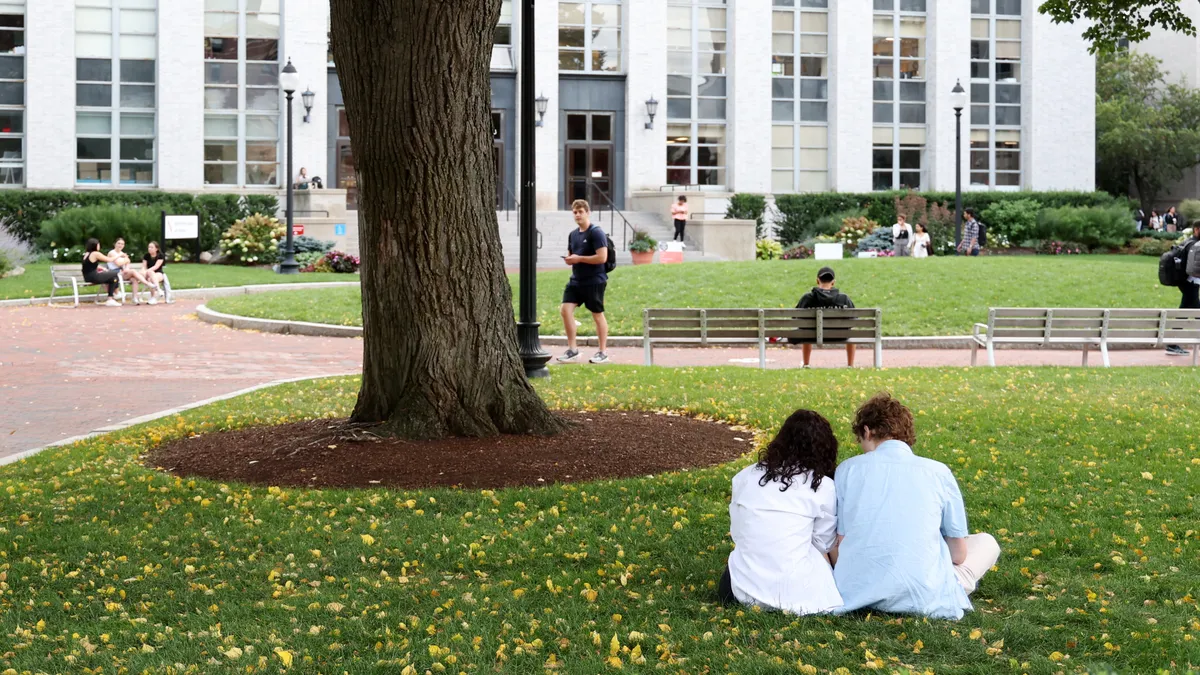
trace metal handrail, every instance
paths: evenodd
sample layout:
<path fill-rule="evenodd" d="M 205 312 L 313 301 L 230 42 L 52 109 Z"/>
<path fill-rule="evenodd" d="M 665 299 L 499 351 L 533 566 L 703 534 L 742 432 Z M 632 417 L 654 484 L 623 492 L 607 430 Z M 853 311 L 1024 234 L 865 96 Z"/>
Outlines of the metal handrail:
<path fill-rule="evenodd" d="M 510 214 L 512 210 L 519 210 L 520 206 L 519 200 L 514 193 L 510 190 L 506 184 L 500 184 L 504 191 L 505 198 L 500 205 L 505 214 L 506 222 L 510 220 Z M 510 209 L 506 208 L 509 203 L 508 198 L 511 198 L 511 203 L 514 204 L 514 208 Z"/>
<path fill-rule="evenodd" d="M 636 237 L 637 231 L 609 197 L 592 182 L 588 180 L 587 184 L 589 191 L 599 196 L 604 203 L 600 209 L 596 211 L 598 222 L 602 222 L 601 215 L 606 204 L 610 217 L 610 224 L 615 223 L 615 219 L 613 214 L 620 216 L 623 222 L 622 235 L 622 248 L 628 252 L 628 235 L 631 231 Z"/>

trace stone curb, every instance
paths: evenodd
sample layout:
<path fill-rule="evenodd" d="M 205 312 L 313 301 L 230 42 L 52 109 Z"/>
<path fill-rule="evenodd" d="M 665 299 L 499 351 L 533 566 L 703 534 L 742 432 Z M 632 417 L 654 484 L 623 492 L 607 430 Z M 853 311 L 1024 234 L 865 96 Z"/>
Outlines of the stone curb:
<path fill-rule="evenodd" d="M 223 325 L 240 330 L 249 330 L 288 335 L 301 335 L 313 337 L 340 337 L 356 338 L 362 336 L 362 328 L 354 326 L 341 326 L 326 324 L 292 321 L 264 319 L 226 314 L 212 310 L 205 305 L 200 305 L 197 309 L 197 317 L 204 322 Z"/>
<path fill-rule="evenodd" d="M 228 287 L 202 288 L 196 288 L 173 290 L 172 295 L 178 297 L 220 297 L 249 294 L 254 294 L 275 291 L 300 290 L 311 288 L 331 288 L 353 286 L 359 286 L 359 282 L 315 282 L 307 283 L 260 284 Z M 0 307 L 49 305 L 50 297 L 41 298 L 23 298 L 4 300 L 0 300 Z M 64 304 L 73 302 L 70 296 L 59 295 L 54 299 L 62 303 L 65 296 L 67 300 Z M 81 305 L 84 301 L 83 298 L 91 294 L 81 294 Z"/>
<path fill-rule="evenodd" d="M 358 375 L 361 373 L 339 373 L 317 376 L 308 376 L 278 380 L 258 385 L 166 410 L 141 416 L 103 427 L 88 433 L 68 438 L 43 446 L 11 455 L 0 457 L 0 466 L 14 463 L 33 456 L 45 450 L 67 445 L 124 429 L 133 426 L 156 420 L 207 405 L 251 393 L 263 389 L 290 383 L 326 378 Z"/>

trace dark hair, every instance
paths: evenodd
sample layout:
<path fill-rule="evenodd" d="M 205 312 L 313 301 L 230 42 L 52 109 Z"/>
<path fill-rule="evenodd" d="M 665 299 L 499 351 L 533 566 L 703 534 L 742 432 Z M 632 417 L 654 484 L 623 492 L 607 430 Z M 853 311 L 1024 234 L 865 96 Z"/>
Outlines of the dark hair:
<path fill-rule="evenodd" d="M 975 210 L 971 208 L 967 208 L 964 213 L 972 218 L 976 218 L 977 216 Z"/>
<path fill-rule="evenodd" d="M 153 246 L 158 254 L 162 253 L 161 247 L 159 245 L 157 241 L 150 241 L 147 245 L 147 254 L 149 251 L 149 247 Z"/>
<path fill-rule="evenodd" d="M 777 435 L 760 453 L 757 465 L 766 470 L 759 482 L 760 486 L 765 486 L 773 480 L 778 480 L 782 483 L 781 492 L 788 490 L 795 477 L 807 471 L 811 471 L 810 487 L 816 491 L 824 477 L 832 477 L 837 467 L 838 442 L 829 422 L 820 414 L 809 410 L 801 409 L 794 412 L 784 423 Z"/>
<path fill-rule="evenodd" d="M 917 228 L 920 228 L 919 232 L 923 233 L 927 233 L 927 229 L 925 225 L 921 223 L 918 222 L 916 225 Z"/>
<path fill-rule="evenodd" d="M 873 440 L 881 441 L 892 439 L 904 442 L 911 447 L 915 444 L 914 418 L 910 410 L 887 392 L 880 392 L 860 406 L 856 413 L 852 428 L 853 432 L 858 440 L 864 438 L 866 430 L 870 429 Z"/>
<path fill-rule="evenodd" d="M 118 242 L 125 242 L 124 238 L 122 237 L 117 237 L 114 241 L 114 245 Z"/>
<path fill-rule="evenodd" d="M 687 202 L 687 198 L 686 195 L 680 195 L 678 199 L 680 202 L 685 203 Z"/>
<path fill-rule="evenodd" d="M 90 238 L 86 241 L 85 248 L 87 253 L 98 251 L 100 247 L 100 243 L 98 239 L 94 238 Z"/>

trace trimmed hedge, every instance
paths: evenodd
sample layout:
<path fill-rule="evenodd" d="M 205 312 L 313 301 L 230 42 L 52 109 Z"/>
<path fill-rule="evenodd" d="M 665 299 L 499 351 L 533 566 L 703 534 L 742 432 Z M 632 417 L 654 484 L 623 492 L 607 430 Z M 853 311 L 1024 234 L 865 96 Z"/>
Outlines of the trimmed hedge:
<path fill-rule="evenodd" d="M 911 193 L 905 190 L 867 193 L 818 193 L 777 195 L 775 199 L 779 216 L 777 220 L 779 237 L 785 245 L 802 241 L 806 234 L 812 232 L 821 218 L 837 213 L 857 209 L 864 209 L 868 218 L 882 224 L 890 224 L 896 221 L 895 202 Z M 963 192 L 964 208 L 972 208 L 981 213 L 998 203 L 1016 200 L 1034 200 L 1041 208 L 1078 207 L 1106 207 L 1116 205 L 1126 209 L 1129 203 L 1126 198 L 1115 198 L 1105 192 Z M 931 204 L 940 203 L 953 209 L 955 196 L 953 192 L 917 192 Z"/>
<path fill-rule="evenodd" d="M 94 237 L 100 241 L 103 251 L 109 251 L 118 237 L 126 241 L 126 250 L 132 258 L 140 258 L 141 253 L 146 252 L 147 244 L 160 238 L 161 220 L 159 213 L 149 209 L 124 206 L 100 205 L 65 210 L 44 222 L 37 243 L 44 250 L 61 247 L 70 248 L 84 245 L 88 239 Z"/>
<path fill-rule="evenodd" d="M 730 199 L 725 216 L 727 219 L 754 220 L 756 224 L 756 239 L 761 239 L 763 235 L 764 216 L 766 208 L 766 198 L 760 195 L 740 193 L 733 195 Z"/>
<path fill-rule="evenodd" d="M 200 216 L 201 244 L 206 251 L 215 247 L 221 234 L 237 220 L 255 213 L 274 215 L 278 209 L 278 199 L 273 195 L 193 194 L 150 191 L 45 191 L 16 190 L 0 192 L 0 225 L 15 237 L 28 243 L 35 243 L 40 236 L 42 223 L 67 210 L 90 206 L 124 206 L 155 211 L 166 211 L 171 214 L 196 214 Z"/>

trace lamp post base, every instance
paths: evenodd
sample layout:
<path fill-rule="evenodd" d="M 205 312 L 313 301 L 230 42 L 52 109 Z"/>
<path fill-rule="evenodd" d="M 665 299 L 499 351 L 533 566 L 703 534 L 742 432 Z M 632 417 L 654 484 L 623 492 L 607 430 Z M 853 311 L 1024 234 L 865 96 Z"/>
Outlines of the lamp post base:
<path fill-rule="evenodd" d="M 531 379 L 549 377 L 550 373 L 546 365 L 551 358 L 551 354 L 545 351 L 540 344 L 539 329 L 541 323 L 537 322 L 528 323 L 518 322 L 517 326 L 519 353 L 523 363 L 527 377 Z"/>
<path fill-rule="evenodd" d="M 300 265 L 296 261 L 293 254 L 288 253 L 279 265 L 278 272 L 279 274 L 288 275 L 299 274 Z"/>

